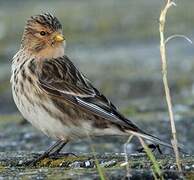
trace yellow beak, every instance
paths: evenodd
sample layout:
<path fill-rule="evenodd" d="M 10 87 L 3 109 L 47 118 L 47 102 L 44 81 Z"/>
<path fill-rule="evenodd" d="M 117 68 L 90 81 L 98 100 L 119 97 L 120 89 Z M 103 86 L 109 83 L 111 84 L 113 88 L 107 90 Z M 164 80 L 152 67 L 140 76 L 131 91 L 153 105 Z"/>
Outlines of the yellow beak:
<path fill-rule="evenodd" d="M 65 40 L 62 34 L 57 34 L 54 38 L 55 41 L 57 42 L 61 42 Z"/>

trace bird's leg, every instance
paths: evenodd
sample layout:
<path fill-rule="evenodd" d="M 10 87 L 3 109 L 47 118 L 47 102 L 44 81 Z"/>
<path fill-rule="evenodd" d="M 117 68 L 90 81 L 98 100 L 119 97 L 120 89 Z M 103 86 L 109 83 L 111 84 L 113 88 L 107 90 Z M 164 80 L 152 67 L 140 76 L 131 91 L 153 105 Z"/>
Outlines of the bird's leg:
<path fill-rule="evenodd" d="M 40 156 L 34 160 L 28 163 L 25 164 L 31 166 L 37 165 L 36 164 L 36 163 L 43 159 L 47 157 L 51 154 L 52 154 L 56 152 L 59 153 L 61 150 L 65 145 L 65 143 L 66 145 L 68 141 L 65 141 L 65 142 L 61 140 L 58 140 L 58 141 L 54 143 L 51 147 L 49 147 L 47 151 L 46 151 Z M 52 153 L 51 152 L 56 148 L 56 150 Z"/>
<path fill-rule="evenodd" d="M 160 145 L 158 144 L 157 143 L 156 147 L 159 153 L 162 154 L 163 154 L 160 148 Z"/>
<path fill-rule="evenodd" d="M 58 148 L 53 152 L 52 153 L 50 152 L 49 154 L 59 154 L 59 153 L 67 143 L 68 142 L 62 142 Z"/>
<path fill-rule="evenodd" d="M 49 156 L 49 157 L 54 158 L 62 157 L 65 156 L 72 155 L 78 157 L 73 153 L 64 153 L 60 155 L 59 154 L 60 152 L 67 143 L 68 141 L 63 142 L 65 141 L 63 141 L 60 146 L 61 147 L 58 147 L 55 151 L 51 153 L 50 151 Z"/>

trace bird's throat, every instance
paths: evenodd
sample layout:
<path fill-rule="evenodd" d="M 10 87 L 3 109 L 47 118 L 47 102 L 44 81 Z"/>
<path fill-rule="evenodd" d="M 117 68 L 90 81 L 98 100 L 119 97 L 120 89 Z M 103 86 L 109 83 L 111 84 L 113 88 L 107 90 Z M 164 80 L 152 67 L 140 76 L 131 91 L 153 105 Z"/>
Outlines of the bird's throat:
<path fill-rule="evenodd" d="M 49 59 L 56 58 L 64 56 L 65 52 L 64 51 L 64 46 L 60 45 L 62 46 L 52 47 L 47 47 L 36 53 L 35 52 L 35 56 L 39 59 Z"/>

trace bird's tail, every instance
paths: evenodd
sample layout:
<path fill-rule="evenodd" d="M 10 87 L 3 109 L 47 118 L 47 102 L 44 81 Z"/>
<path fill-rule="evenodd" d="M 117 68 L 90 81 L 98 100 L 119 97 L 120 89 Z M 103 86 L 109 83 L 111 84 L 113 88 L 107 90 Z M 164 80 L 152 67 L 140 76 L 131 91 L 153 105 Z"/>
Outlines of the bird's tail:
<path fill-rule="evenodd" d="M 144 139 L 151 141 L 151 142 L 159 144 L 169 148 L 173 149 L 173 146 L 169 143 L 165 142 L 162 140 L 154 136 L 144 132 L 136 132 L 129 130 L 128 130 L 130 134 L 141 137 Z M 186 153 L 183 149 L 183 146 L 179 144 L 178 143 L 178 148 L 181 152 Z"/>

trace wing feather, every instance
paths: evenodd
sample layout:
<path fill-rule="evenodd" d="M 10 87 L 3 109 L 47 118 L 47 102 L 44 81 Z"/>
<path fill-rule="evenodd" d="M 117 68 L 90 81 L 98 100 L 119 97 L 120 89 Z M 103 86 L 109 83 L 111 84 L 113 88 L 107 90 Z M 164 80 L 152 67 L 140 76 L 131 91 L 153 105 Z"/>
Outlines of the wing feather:
<path fill-rule="evenodd" d="M 82 109 L 108 120 L 112 122 L 128 128 L 131 130 L 140 132 L 141 131 L 136 125 L 119 113 L 116 107 L 102 94 L 95 88 L 91 84 L 88 79 L 85 78 L 83 74 L 80 73 L 67 56 L 63 57 L 49 60 L 45 60 L 42 65 L 41 71 L 38 73 L 39 81 L 39 86 L 52 96 L 55 96 L 63 100 L 65 100 L 77 106 Z"/>

